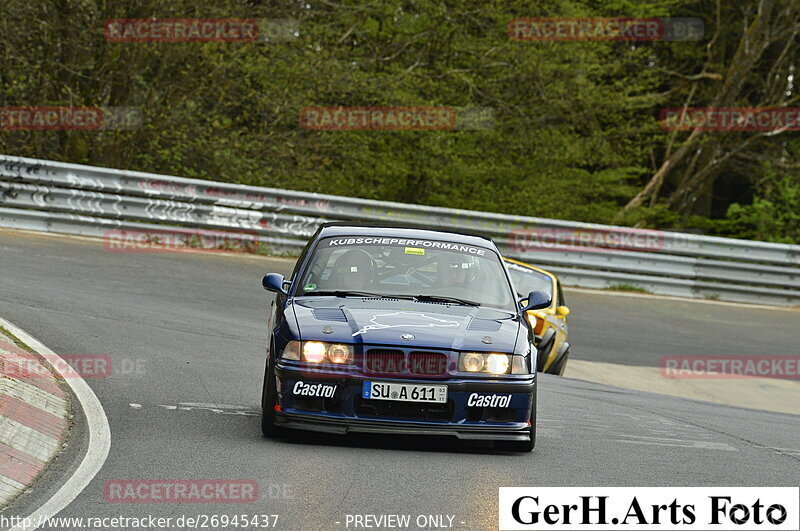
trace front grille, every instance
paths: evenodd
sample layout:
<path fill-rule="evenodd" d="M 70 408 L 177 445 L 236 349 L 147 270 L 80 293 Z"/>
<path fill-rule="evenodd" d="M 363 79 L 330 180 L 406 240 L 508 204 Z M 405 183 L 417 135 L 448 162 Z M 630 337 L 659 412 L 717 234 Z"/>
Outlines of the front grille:
<path fill-rule="evenodd" d="M 406 372 L 406 364 L 405 355 L 402 350 L 379 349 L 369 349 L 365 355 L 365 366 L 368 371 L 380 374 L 400 374 Z"/>
<path fill-rule="evenodd" d="M 411 352 L 409 356 L 409 370 L 412 374 L 428 376 L 439 376 L 447 373 L 449 359 L 446 354 L 435 352 Z"/>
<path fill-rule="evenodd" d="M 356 414 L 361 417 L 395 418 L 406 419 L 437 420 L 452 420 L 454 410 L 452 401 L 442 404 L 425 404 L 406 402 L 399 402 L 379 400 L 367 400 L 357 397 L 355 407 Z"/>

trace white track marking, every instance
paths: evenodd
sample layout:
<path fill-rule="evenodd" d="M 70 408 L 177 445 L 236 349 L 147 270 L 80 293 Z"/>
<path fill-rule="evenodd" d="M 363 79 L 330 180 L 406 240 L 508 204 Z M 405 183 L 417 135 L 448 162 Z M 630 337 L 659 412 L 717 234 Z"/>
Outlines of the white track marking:
<path fill-rule="evenodd" d="M 159 404 L 155 406 L 166 410 L 193 411 L 209 411 L 215 413 L 227 415 L 254 416 L 260 416 L 261 413 L 248 406 L 230 405 L 223 404 L 219 405 L 203 403 L 180 403 L 177 405 L 171 405 Z"/>
<path fill-rule="evenodd" d="M 69 385 L 84 411 L 89 434 L 88 448 L 82 461 L 73 473 L 53 496 L 27 517 L 33 524 L 27 527 L 19 525 L 9 531 L 31 531 L 37 528 L 37 523 L 43 523 L 45 518 L 55 516 L 75 499 L 91 481 L 106 461 L 111 445 L 111 436 L 109 424 L 101 403 L 86 381 L 73 371 L 64 381 Z M 0 324 L 24 343 L 36 351 L 60 372 L 59 368 L 70 367 L 67 363 L 50 349 L 21 329 L 0 317 Z"/>
<path fill-rule="evenodd" d="M 609 440 L 614 442 L 634 444 L 650 445 L 674 447 L 680 447 L 709 450 L 734 451 L 739 451 L 738 449 L 728 444 L 715 442 L 675 439 L 671 439 L 626 435 L 624 435 L 629 438 L 610 438 Z"/>

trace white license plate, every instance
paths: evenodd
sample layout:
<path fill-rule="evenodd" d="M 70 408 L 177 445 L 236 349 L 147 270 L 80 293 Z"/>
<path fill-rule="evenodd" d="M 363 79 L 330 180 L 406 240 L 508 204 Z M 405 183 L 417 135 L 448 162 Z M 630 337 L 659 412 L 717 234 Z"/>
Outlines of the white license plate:
<path fill-rule="evenodd" d="M 363 383 L 362 398 L 369 399 L 413 402 L 432 403 L 447 403 L 447 385 L 415 384 L 411 384 L 388 382 L 378 382 L 366 381 Z"/>

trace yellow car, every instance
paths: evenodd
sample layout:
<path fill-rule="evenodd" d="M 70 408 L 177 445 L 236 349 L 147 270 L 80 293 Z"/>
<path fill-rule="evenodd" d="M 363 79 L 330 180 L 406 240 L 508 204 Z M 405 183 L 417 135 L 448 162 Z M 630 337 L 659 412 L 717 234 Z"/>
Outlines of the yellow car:
<path fill-rule="evenodd" d="M 570 346 L 568 340 L 567 317 L 571 311 L 566 305 L 559 280 L 554 274 L 531 265 L 508 258 L 504 258 L 508 270 L 519 297 L 524 297 L 532 291 L 544 291 L 551 295 L 552 304 L 546 309 L 527 311 L 527 317 L 535 335 L 534 344 L 538 350 L 537 363 L 537 370 L 553 374 L 563 375 L 569 355 Z"/>

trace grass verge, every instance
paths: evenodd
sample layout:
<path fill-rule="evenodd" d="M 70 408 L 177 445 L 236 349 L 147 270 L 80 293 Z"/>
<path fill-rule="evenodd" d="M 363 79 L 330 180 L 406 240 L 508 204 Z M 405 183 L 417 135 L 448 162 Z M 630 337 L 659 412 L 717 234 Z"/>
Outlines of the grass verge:
<path fill-rule="evenodd" d="M 608 290 L 621 291 L 641 293 L 652 293 L 646 289 L 632 284 L 624 283 L 619 283 L 611 285 L 607 288 Z"/>
<path fill-rule="evenodd" d="M 22 341 L 11 332 L 3 326 L 0 326 L 0 334 L 7 336 L 15 345 L 32 354 L 36 354 L 34 350 Z"/>

